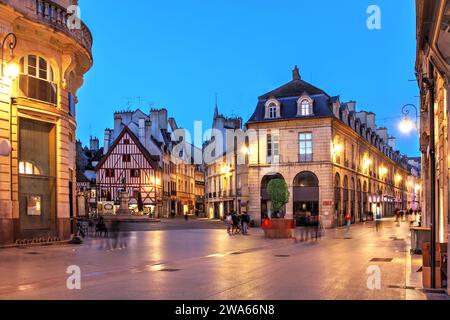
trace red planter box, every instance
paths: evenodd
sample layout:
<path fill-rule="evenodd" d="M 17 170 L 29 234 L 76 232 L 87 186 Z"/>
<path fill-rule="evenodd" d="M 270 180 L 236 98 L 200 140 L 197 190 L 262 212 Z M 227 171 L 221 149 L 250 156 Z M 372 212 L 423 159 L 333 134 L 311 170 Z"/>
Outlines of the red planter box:
<path fill-rule="evenodd" d="M 270 220 L 266 219 L 267 220 L 263 220 L 262 227 L 265 233 L 266 238 L 271 239 L 289 239 L 294 236 L 295 222 L 293 219 L 274 219 Z"/>

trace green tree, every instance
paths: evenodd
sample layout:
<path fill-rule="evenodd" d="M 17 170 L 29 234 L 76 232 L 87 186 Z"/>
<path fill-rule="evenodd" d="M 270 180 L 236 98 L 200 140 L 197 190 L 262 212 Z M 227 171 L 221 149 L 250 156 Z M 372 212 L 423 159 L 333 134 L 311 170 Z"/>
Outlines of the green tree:
<path fill-rule="evenodd" d="M 267 191 L 270 199 L 272 203 L 272 208 L 274 212 L 279 212 L 283 207 L 283 206 L 289 202 L 289 195 L 288 187 L 286 183 L 283 179 L 274 179 L 269 182 L 269 183 L 267 187 Z"/>

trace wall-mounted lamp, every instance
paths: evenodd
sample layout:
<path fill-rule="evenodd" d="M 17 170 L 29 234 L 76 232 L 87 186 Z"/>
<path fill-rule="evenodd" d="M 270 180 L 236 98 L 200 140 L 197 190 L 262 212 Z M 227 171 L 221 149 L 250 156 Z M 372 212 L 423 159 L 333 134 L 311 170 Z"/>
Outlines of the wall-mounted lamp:
<path fill-rule="evenodd" d="M 418 110 L 416 106 L 412 104 L 406 104 L 402 109 L 402 113 L 404 117 L 402 121 L 401 121 L 399 125 L 399 129 L 402 133 L 406 134 L 410 134 L 414 129 L 419 130 L 419 117 Z M 410 112 L 409 108 L 411 108 L 416 111 L 414 112 L 416 113 L 416 117 L 415 121 L 414 121 L 409 118 Z"/>
<path fill-rule="evenodd" d="M 2 82 L 6 79 L 13 80 L 17 78 L 19 74 L 20 70 L 18 65 L 13 61 L 14 55 L 14 50 L 17 45 L 17 36 L 13 33 L 9 33 L 3 38 L 1 45 L 1 57 L 0 74 Z M 10 51 L 10 57 L 12 61 L 8 63 L 5 59 L 5 45 L 7 45 Z"/>

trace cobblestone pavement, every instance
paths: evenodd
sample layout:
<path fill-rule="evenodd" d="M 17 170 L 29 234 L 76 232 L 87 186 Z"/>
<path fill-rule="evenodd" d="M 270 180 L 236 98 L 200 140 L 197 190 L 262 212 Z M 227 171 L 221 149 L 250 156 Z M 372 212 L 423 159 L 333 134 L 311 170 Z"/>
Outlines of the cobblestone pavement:
<path fill-rule="evenodd" d="M 318 299 L 447 299 L 442 295 L 426 295 L 419 290 L 421 286 L 420 257 L 410 257 L 409 252 L 409 230 L 406 222 L 399 227 L 391 220 L 384 221 L 382 230 L 378 233 L 372 224 L 355 226 L 347 234 L 345 230 L 328 230 L 320 241 L 276 240 L 265 240 L 261 231 L 253 228 L 250 236 L 228 236 L 221 221 L 164 221 L 158 225 L 133 227 L 151 231 L 124 232 L 117 243 L 124 247 L 113 249 L 114 241 L 110 239 L 89 239 L 81 246 L 64 245 L 44 247 L 12 248 L 0 250 L 0 299 L 181 299 L 198 300 L 273 299 L 277 300 Z M 68 276 L 67 268 L 73 264 L 81 268 L 81 290 L 68 290 L 66 284 Z M 368 268 L 381 270 L 381 290 L 368 289 Z M 300 237 L 301 230 L 297 230 L 297 237 Z"/>

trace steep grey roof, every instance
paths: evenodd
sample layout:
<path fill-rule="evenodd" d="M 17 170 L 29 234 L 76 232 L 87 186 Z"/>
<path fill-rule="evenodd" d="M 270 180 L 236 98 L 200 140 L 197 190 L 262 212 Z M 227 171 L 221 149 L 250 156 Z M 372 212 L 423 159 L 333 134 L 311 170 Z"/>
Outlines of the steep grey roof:
<path fill-rule="evenodd" d="M 265 100 L 263 99 L 268 99 L 272 97 L 278 98 L 293 97 L 299 97 L 306 93 L 310 95 L 321 95 L 319 94 L 325 95 L 329 97 L 324 91 L 303 80 L 293 80 L 276 89 L 261 96 L 260 99 Z"/>

